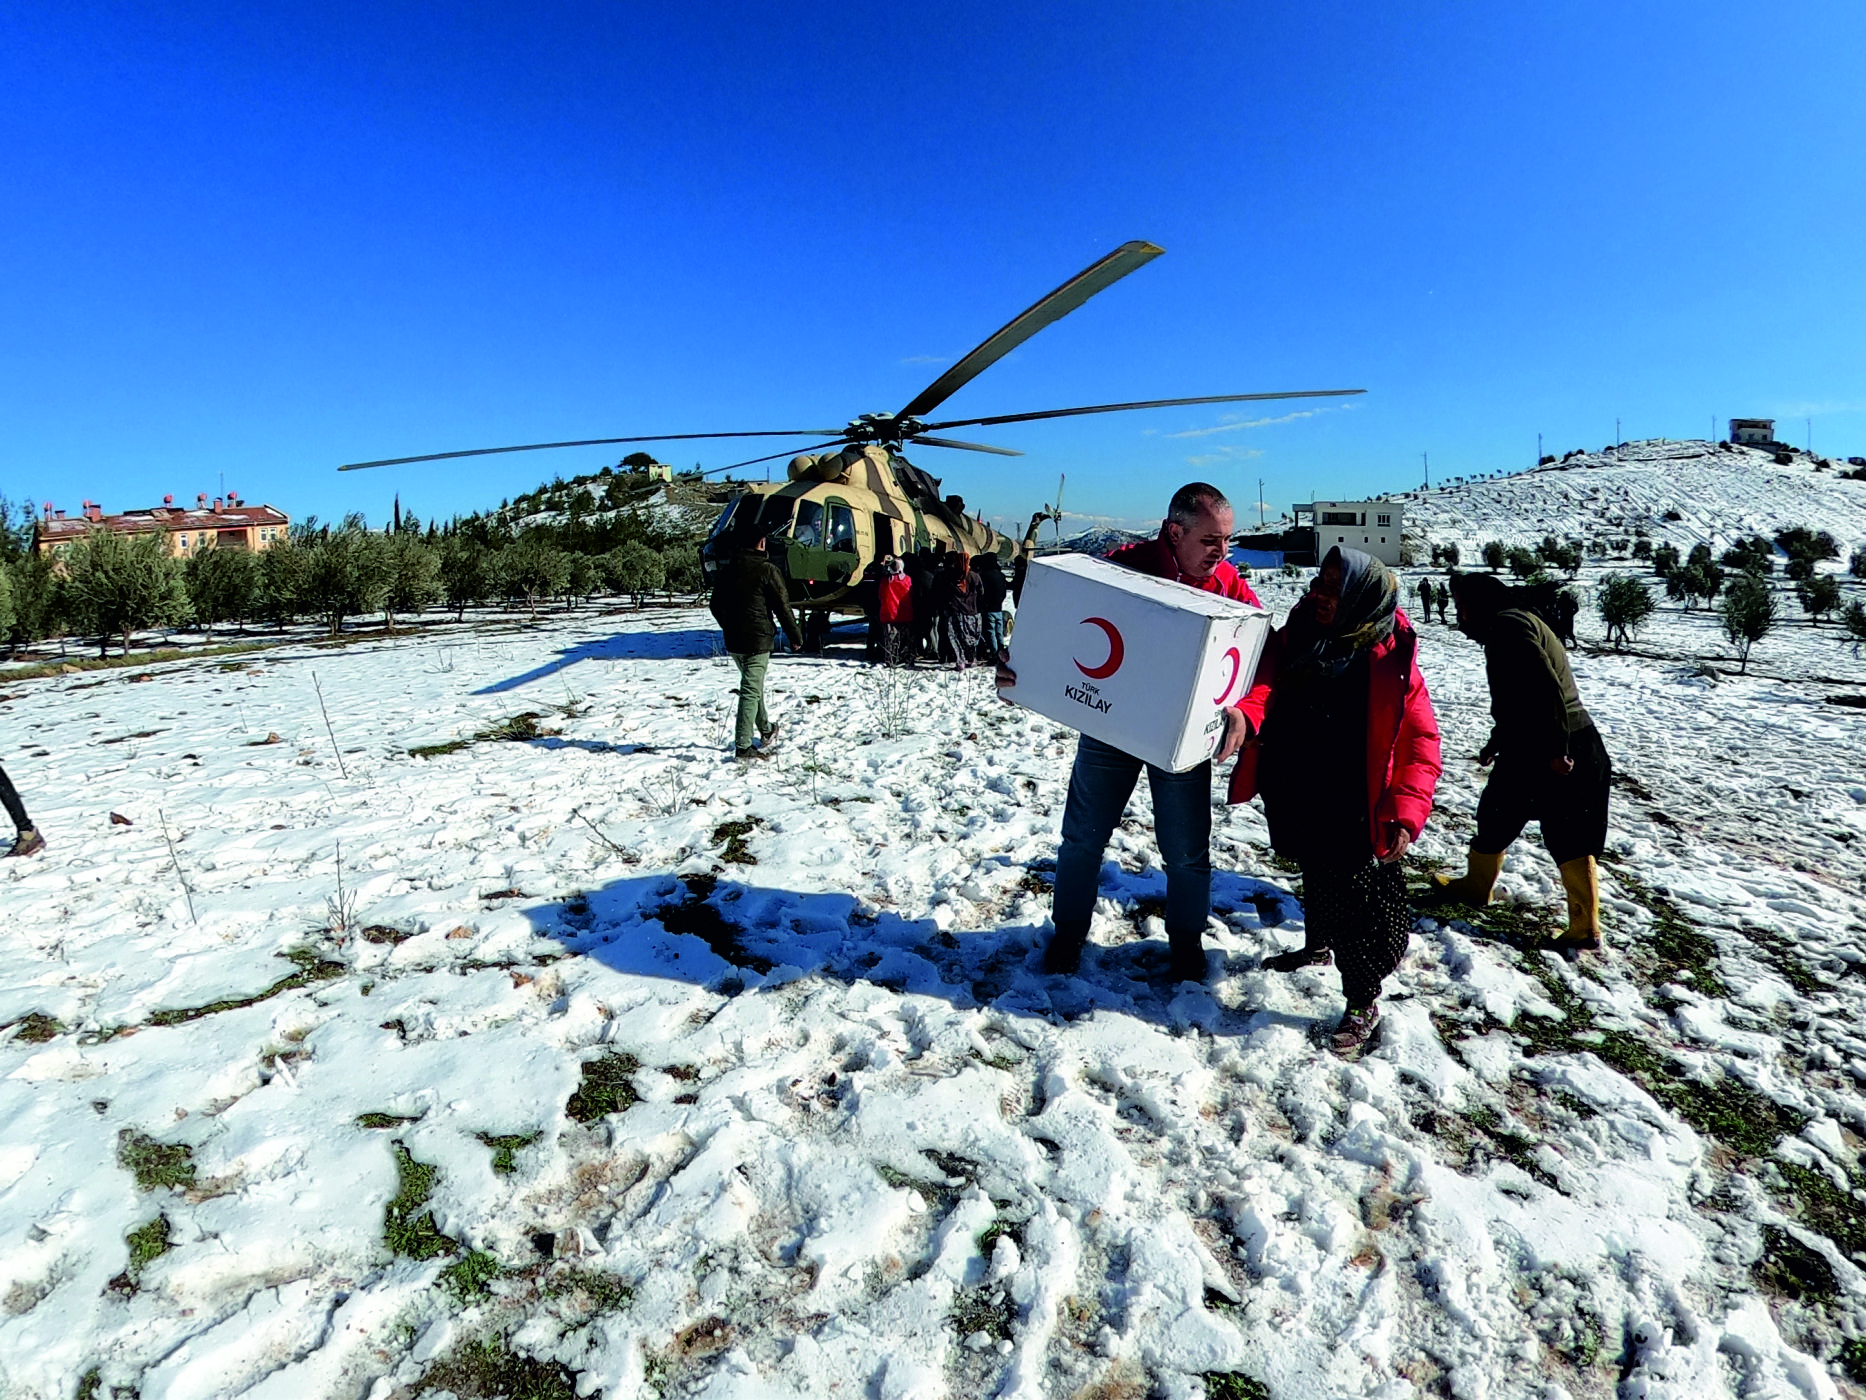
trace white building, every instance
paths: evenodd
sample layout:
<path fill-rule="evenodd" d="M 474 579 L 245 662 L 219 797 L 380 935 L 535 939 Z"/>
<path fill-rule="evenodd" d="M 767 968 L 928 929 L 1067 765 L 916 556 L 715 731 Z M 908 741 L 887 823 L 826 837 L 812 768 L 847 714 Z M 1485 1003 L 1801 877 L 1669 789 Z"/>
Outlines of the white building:
<path fill-rule="evenodd" d="M 1768 446 L 1774 442 L 1773 419 L 1736 419 L 1729 420 L 1729 442 L 1738 445 Z"/>
<path fill-rule="evenodd" d="M 1332 547 L 1339 546 L 1357 549 L 1393 566 L 1399 565 L 1403 508 L 1399 503 L 1388 501 L 1317 501 L 1294 506 L 1293 513 L 1299 525 L 1304 514 L 1310 514 L 1315 538 L 1315 559 L 1318 564 Z"/>

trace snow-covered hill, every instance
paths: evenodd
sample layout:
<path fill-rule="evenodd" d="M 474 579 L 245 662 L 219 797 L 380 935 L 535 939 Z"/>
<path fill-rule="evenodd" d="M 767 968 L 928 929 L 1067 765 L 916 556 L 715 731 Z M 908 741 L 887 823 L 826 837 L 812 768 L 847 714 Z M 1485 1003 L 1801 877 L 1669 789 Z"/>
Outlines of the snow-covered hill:
<path fill-rule="evenodd" d="M 508 622 L 0 685 L 5 762 L 52 845 L 0 874 L 0 1397 L 285 1397 L 968 1397 L 1571 1400 L 1861 1395 L 1866 1362 L 1866 668 L 1831 626 L 1784 620 L 1738 677 L 1711 616 L 1664 605 L 1628 655 L 1603 650 L 1586 615 L 1574 669 L 1618 768 L 1604 886 L 1610 952 L 1572 966 L 1523 942 L 1561 913 L 1554 867 L 1529 841 L 1512 851 L 1499 907 L 1478 920 L 1420 920 L 1371 1053 L 1345 1064 L 1317 1044 L 1343 1006 L 1334 972 L 1267 973 L 1261 958 L 1303 939 L 1302 906 L 1255 807 L 1214 807 L 1215 919 L 1205 983 L 1164 983 L 1163 887 L 1144 784 L 1110 849 L 1082 973 L 1048 978 L 1038 960 L 1073 735 L 995 698 L 983 673 L 878 673 L 849 645 L 772 666 L 778 754 L 748 768 L 728 760 L 734 672 L 703 609 L 573 614 L 528 629 Z M 1461 860 L 1484 775 L 1470 760 L 1489 728 L 1481 652 L 1433 619 L 1419 652 L 1445 734 L 1447 769 L 1414 871 Z M 1716 499 L 1726 473 L 1648 498 L 1657 516 L 1861 531 L 1810 508 L 1832 482 L 1786 478 L 1774 498 Z M 1621 480 L 1605 465 L 1495 483 L 1525 492 Z M 1258 584 L 1280 614 L 1304 584 L 1277 574 Z M 1471 543 L 1503 534 L 1497 513 L 1473 503 Z"/>
<path fill-rule="evenodd" d="M 1636 531 L 1688 553 L 1690 546 L 1706 542 L 1718 553 L 1739 537 L 1799 526 L 1827 532 L 1850 547 L 1866 541 L 1866 481 L 1845 478 L 1850 466 L 1818 466 L 1824 460 L 1794 451 L 1784 465 L 1765 450 L 1696 441 L 1637 441 L 1598 453 L 1582 453 L 1518 474 L 1457 482 L 1428 491 L 1393 495 L 1406 506 L 1405 535 L 1417 545 L 1458 543 L 1468 568 L 1482 542 L 1496 538 L 1508 545 L 1532 546 L 1548 534 L 1606 542 L 1611 553 L 1614 542 L 1632 542 Z"/>

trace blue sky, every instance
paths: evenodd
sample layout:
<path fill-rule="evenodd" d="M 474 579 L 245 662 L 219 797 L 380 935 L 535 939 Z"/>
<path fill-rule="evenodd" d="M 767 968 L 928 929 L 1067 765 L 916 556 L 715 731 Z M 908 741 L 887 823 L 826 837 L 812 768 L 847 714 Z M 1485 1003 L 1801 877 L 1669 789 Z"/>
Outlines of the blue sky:
<path fill-rule="evenodd" d="M 487 507 L 553 476 L 594 470 L 629 449 L 585 449 L 340 474 L 340 462 L 533 440 L 817 426 L 901 406 L 949 362 L 1064 278 L 1131 237 L 1168 250 L 958 392 L 938 416 L 957 418 L 1131 399 L 1299 388 L 1365 387 L 1352 402 L 1165 410 L 962 432 L 1027 453 L 1015 460 L 921 448 L 915 458 L 991 517 L 1024 518 L 1067 472 L 1071 516 L 1154 521 L 1181 480 L 1212 479 L 1253 519 L 1259 477 L 1271 504 L 1415 487 L 1428 452 L 1433 480 L 1531 464 L 1539 431 L 1550 452 L 1643 436 L 1702 436 L 1728 416 L 1776 415 L 1783 436 L 1825 452 L 1866 454 L 1866 110 L 1858 81 L 1866 5 L 1548 3 L 1532 6 L 1284 4 L 798 6 L 77 4 L 0 10 L 0 276 L 7 313 L 0 348 L 0 493 L 75 510 L 86 496 L 115 511 L 228 487 L 301 515 L 386 517 L 394 493 L 424 518 Z M 683 468 L 754 455 L 731 444 L 669 444 L 659 455 Z"/>

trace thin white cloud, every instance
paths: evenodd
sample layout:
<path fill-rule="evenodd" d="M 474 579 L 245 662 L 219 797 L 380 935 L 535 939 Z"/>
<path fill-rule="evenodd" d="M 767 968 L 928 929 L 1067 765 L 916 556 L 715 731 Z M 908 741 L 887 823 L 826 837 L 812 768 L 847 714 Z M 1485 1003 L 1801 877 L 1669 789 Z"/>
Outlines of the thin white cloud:
<path fill-rule="evenodd" d="M 1172 438 L 1185 438 L 1211 436 L 1216 434 L 1282 424 L 1317 416 L 1324 413 L 1350 410 L 1354 405 L 1346 404 L 1330 404 L 1313 408 L 1293 411 L 1279 416 L 1242 420 L 1232 419 L 1210 427 L 1182 431 L 1166 435 Z"/>
<path fill-rule="evenodd" d="M 1185 459 L 1189 465 L 1200 467 L 1216 464 L 1241 462 L 1264 455 L 1264 450 L 1259 448 L 1242 448 L 1229 445 L 1220 445 L 1216 451 L 1208 453 L 1194 454 Z"/>
<path fill-rule="evenodd" d="M 898 362 L 904 366 L 941 365 L 949 363 L 953 357 L 947 356 L 925 355 L 916 355 L 903 358 Z"/>

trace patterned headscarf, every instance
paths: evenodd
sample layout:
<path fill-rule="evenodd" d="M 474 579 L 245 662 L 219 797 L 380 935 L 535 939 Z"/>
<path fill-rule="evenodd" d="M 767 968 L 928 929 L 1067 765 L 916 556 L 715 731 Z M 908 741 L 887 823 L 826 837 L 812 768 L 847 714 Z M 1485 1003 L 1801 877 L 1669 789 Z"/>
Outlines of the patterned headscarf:
<path fill-rule="evenodd" d="M 1394 631 L 1400 590 L 1398 577 L 1381 561 L 1359 550 L 1332 547 L 1322 562 L 1322 570 L 1334 564 L 1342 573 L 1342 590 L 1333 626 L 1325 628 L 1316 620 L 1313 604 L 1305 598 L 1292 612 L 1286 626 L 1280 669 L 1297 681 L 1336 677 L 1344 671 L 1356 655 L 1385 641 Z"/>

